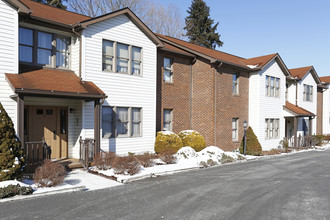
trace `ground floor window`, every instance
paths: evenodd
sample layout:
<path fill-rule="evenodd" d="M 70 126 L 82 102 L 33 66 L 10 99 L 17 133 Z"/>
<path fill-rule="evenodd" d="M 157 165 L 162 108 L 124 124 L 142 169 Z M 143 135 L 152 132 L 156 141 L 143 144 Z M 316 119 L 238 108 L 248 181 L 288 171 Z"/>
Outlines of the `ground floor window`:
<path fill-rule="evenodd" d="M 238 125 L 239 119 L 237 118 L 233 118 L 232 121 L 232 139 L 233 141 L 237 141 L 238 139 Z"/>
<path fill-rule="evenodd" d="M 164 109 L 163 114 L 163 130 L 166 131 L 172 131 L 172 125 L 173 117 L 173 113 L 171 109 Z"/>
<path fill-rule="evenodd" d="M 279 119 L 265 119 L 265 139 L 272 139 L 279 138 Z"/>
<path fill-rule="evenodd" d="M 120 107 L 102 106 L 102 136 L 105 138 L 113 137 L 134 136 L 142 136 L 142 108 L 136 107 Z"/>

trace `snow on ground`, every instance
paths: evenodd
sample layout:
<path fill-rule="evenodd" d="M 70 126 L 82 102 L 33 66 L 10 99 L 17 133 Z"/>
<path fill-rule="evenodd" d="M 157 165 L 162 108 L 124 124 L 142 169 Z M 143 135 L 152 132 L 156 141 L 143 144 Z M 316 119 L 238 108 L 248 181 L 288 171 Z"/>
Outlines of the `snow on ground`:
<path fill-rule="evenodd" d="M 49 187 L 39 188 L 35 185 L 33 180 L 27 179 L 23 179 L 22 182 L 16 180 L 12 180 L 0 182 L 0 188 L 5 187 L 9 185 L 15 185 L 19 184 L 21 186 L 27 186 L 25 187 L 31 186 L 34 190 L 33 195 L 38 194 L 49 193 L 54 192 L 58 192 L 81 187 L 86 188 L 86 190 L 94 190 L 106 188 L 115 186 L 122 185 L 122 184 L 112 180 L 93 174 L 87 172 L 87 171 L 81 169 L 77 169 L 68 173 L 68 174 L 65 178 L 63 183 L 57 186 L 53 187 Z"/>

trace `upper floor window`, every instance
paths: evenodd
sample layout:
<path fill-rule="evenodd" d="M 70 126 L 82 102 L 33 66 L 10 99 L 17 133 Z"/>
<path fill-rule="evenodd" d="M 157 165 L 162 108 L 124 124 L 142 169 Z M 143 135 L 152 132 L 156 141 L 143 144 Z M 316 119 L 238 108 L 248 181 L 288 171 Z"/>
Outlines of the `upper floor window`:
<path fill-rule="evenodd" d="M 311 101 L 312 103 L 313 99 L 313 86 L 304 84 L 303 87 L 304 87 L 303 90 L 303 100 L 306 101 Z"/>
<path fill-rule="evenodd" d="M 266 79 L 265 84 L 266 96 L 273 97 L 280 97 L 280 79 L 275 77 L 267 76 L 266 74 L 265 81 Z"/>
<path fill-rule="evenodd" d="M 102 69 L 108 71 L 133 74 L 136 75 L 141 75 L 142 63 L 142 48 L 116 42 L 105 40 L 103 40 L 102 59 Z"/>
<path fill-rule="evenodd" d="M 239 74 L 237 73 L 233 75 L 233 94 L 238 94 L 239 92 Z"/>
<path fill-rule="evenodd" d="M 29 63 L 33 65 L 43 65 L 53 67 L 60 67 L 69 68 L 69 60 L 70 52 L 69 54 L 70 37 L 67 37 L 55 34 L 19 27 L 19 60 L 22 62 Z"/>
<path fill-rule="evenodd" d="M 172 60 L 169 58 L 164 58 L 163 64 L 164 72 L 164 81 L 167 82 L 173 82 L 173 75 L 172 64 Z"/>

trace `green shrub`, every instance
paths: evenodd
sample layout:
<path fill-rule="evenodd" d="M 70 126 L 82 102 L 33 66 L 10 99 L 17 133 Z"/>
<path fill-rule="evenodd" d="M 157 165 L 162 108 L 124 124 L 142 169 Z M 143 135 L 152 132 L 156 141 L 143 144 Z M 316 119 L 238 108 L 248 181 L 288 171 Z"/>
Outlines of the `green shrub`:
<path fill-rule="evenodd" d="M 183 147 L 182 141 L 178 135 L 172 132 L 168 131 L 159 131 L 161 132 L 157 132 L 157 135 L 155 143 L 155 152 L 158 153 L 159 153 L 165 150 L 173 150 L 176 152 L 181 148 Z"/>
<path fill-rule="evenodd" d="M 6 187 L 0 188 L 0 199 L 5 198 L 12 197 L 18 195 L 28 195 L 33 193 L 33 189 L 30 187 L 26 187 L 22 186 L 22 187 L 18 184 L 16 185 L 10 185 Z"/>
<path fill-rule="evenodd" d="M 183 144 L 183 146 L 189 146 L 193 148 L 196 152 L 200 151 L 206 147 L 206 143 L 204 138 L 199 132 L 192 130 L 185 130 L 180 132 L 179 131 L 178 135 L 181 139 Z"/>
<path fill-rule="evenodd" d="M 246 132 L 247 139 L 246 142 L 246 154 L 249 155 L 259 156 L 262 155 L 262 148 L 258 140 L 251 127 L 248 127 L 247 131 Z M 244 144 L 244 136 L 241 143 L 241 145 L 240 150 L 239 148 L 241 154 L 245 153 L 244 152 L 244 148 L 243 150 Z"/>
<path fill-rule="evenodd" d="M 324 140 L 326 140 L 326 136 L 322 135 L 314 135 L 312 136 L 313 138 L 314 145 L 319 146 L 321 146 Z"/>
<path fill-rule="evenodd" d="M 15 131 L 13 123 L 11 119 L 6 112 L 0 102 L 0 181 L 11 180 L 21 178 L 22 170 L 24 166 L 23 151 L 21 147 L 21 143 L 15 134 Z"/>

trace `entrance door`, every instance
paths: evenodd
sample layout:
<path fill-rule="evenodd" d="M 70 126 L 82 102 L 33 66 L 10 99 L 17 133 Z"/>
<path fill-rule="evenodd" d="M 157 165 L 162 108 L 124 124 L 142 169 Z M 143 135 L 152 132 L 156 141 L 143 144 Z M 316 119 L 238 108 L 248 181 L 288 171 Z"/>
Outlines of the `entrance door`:
<path fill-rule="evenodd" d="M 44 136 L 46 143 L 51 147 L 52 153 L 50 158 L 55 159 L 63 158 L 68 156 L 67 145 L 67 108 L 63 107 L 39 106 L 29 106 L 29 133 L 29 141 L 40 141 Z"/>

